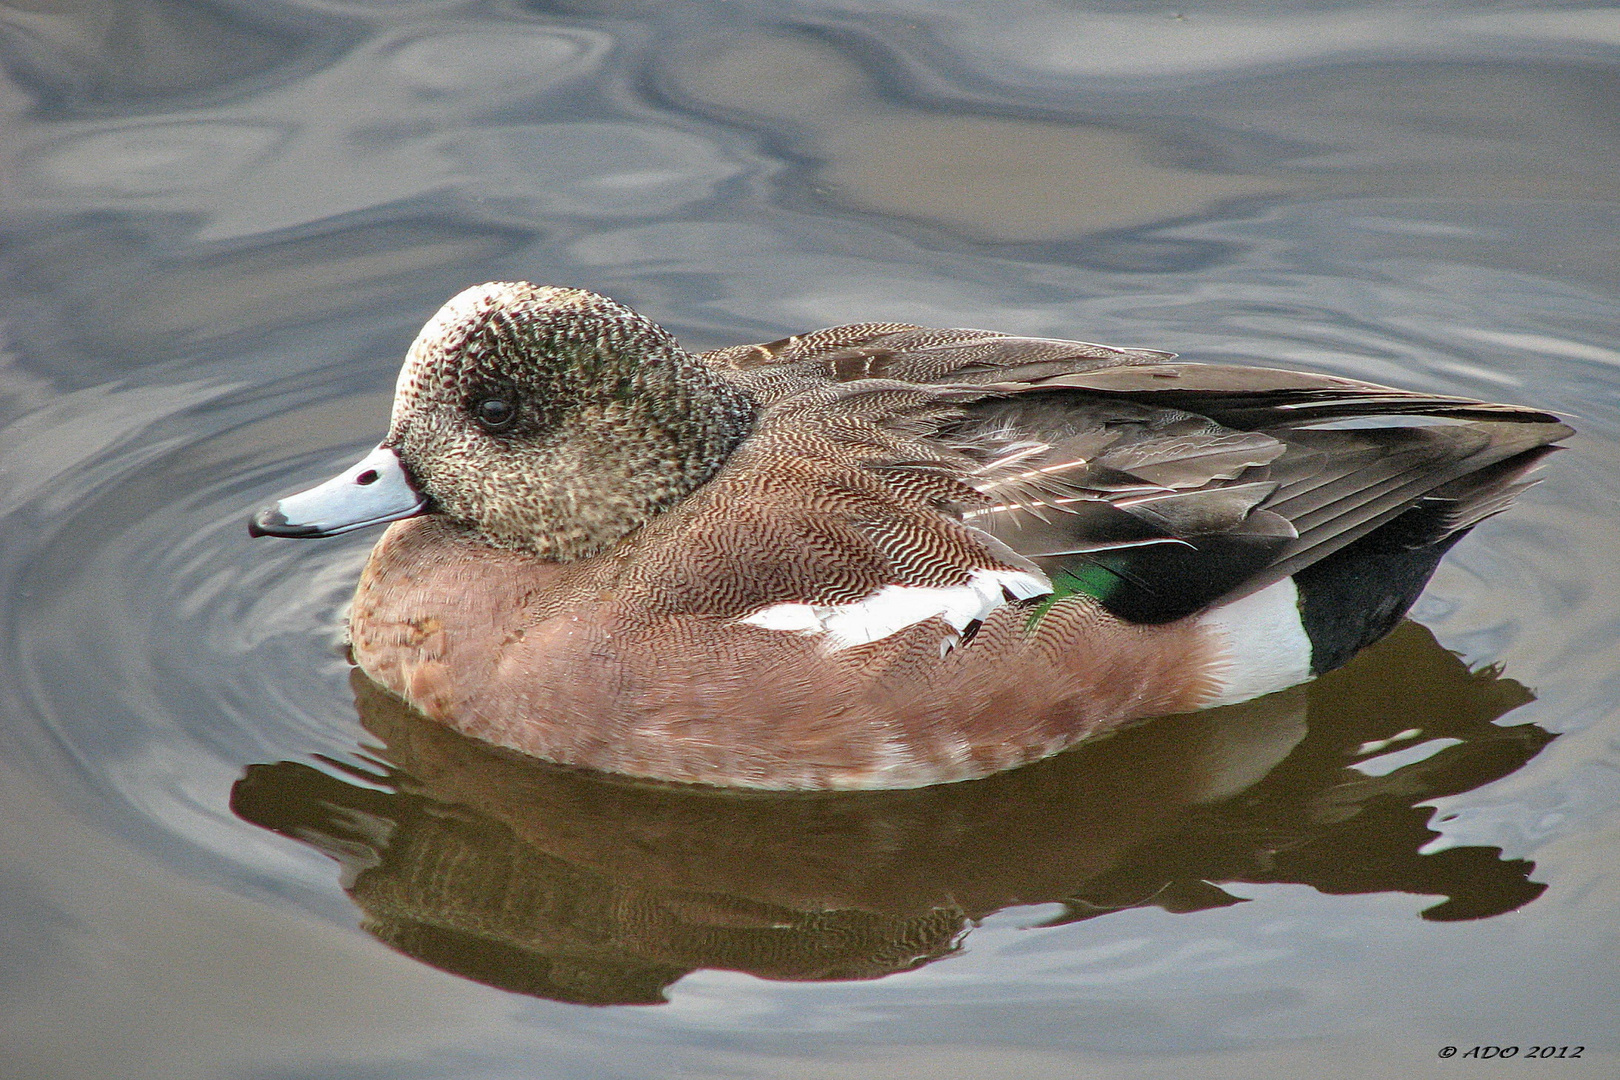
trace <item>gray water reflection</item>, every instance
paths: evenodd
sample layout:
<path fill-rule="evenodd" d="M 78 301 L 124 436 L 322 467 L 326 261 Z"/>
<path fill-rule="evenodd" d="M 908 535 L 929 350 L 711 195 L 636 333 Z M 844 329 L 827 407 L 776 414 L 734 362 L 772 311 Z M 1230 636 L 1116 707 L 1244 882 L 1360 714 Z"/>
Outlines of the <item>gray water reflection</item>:
<path fill-rule="evenodd" d="M 531 4 L 473 0 L 28 0 L 0 11 L 0 714 L 0 1057 L 17 1076 L 948 1076 L 1429 1075 L 1444 1044 L 1584 1042 L 1586 1060 L 1536 1067 L 1585 1077 L 1612 1069 L 1620 612 L 1613 519 L 1620 497 L 1620 233 L 1615 190 L 1620 13 L 1572 5 L 1240 3 L 1175 13 L 1149 4 L 716 2 Z M 1319 370 L 1536 405 L 1571 415 L 1582 433 L 1514 512 L 1486 524 L 1450 555 L 1415 615 L 1490 685 L 1534 691 L 1497 726 L 1458 688 L 1362 730 L 1354 675 L 1315 687 L 1308 734 L 1249 795 L 1286 788 L 1292 760 L 1320 766 L 1281 819 L 1230 794 L 1228 816 L 1145 807 L 1163 829 L 1119 849 L 1113 875 L 1034 851 L 1010 870 L 1053 865 L 1054 882 L 965 902 L 912 971 L 860 982 L 766 982 L 694 951 L 670 958 L 666 1007 L 587 1011 L 442 974 L 373 940 L 316 840 L 354 826 L 330 804 L 399 799 L 344 770 L 376 771 L 336 644 L 342 605 L 371 539 L 250 547 L 242 510 L 352 461 L 380 432 L 398 358 L 425 315 L 466 283 L 508 276 L 589 286 L 642 308 L 700 349 L 873 317 L 1069 336 Z M 305 839 L 282 839 L 231 814 L 231 790 L 249 776 L 304 778 L 315 800 L 274 802 Z M 1347 770 L 1341 750 L 1398 735 L 1397 723 L 1425 729 L 1377 753 L 1429 753 L 1376 776 Z M 937 884 L 1021 849 L 990 828 L 985 856 L 918 873 Z M 1248 902 L 1168 912 L 1208 883 Z M 1421 913 L 1458 900 L 1502 916 L 1439 923 Z M 1313 814 L 1350 813 L 1331 839 L 1295 827 Z M 1293 845 L 1267 870 L 1251 858 L 1278 837 Z M 718 920 L 727 904 L 686 905 L 688 918 Z M 1262 773 L 1276 753 L 1234 756 Z"/>

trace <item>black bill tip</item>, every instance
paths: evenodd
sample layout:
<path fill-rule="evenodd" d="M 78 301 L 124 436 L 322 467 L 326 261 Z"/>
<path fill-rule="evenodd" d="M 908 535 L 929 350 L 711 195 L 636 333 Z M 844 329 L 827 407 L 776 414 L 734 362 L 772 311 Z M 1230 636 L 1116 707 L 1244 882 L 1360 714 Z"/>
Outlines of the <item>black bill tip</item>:
<path fill-rule="evenodd" d="M 288 538 L 306 538 L 326 536 L 325 530 L 306 524 L 296 524 L 289 521 L 281 512 L 277 503 L 260 509 L 253 515 L 248 524 L 248 532 L 251 537 L 272 536 Z"/>

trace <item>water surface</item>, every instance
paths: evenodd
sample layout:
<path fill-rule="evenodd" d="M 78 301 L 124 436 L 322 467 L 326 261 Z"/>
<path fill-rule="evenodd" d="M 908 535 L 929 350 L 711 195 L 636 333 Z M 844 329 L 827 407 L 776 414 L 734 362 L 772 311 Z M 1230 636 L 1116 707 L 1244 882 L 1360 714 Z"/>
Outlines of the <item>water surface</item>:
<path fill-rule="evenodd" d="M 872 2 L 544 3 L 328 0 L 29 0 L 0 12 L 0 291 L 0 1055 L 7 1077 L 1137 1077 L 1606 1075 L 1615 1071 L 1620 592 L 1613 524 L 1620 499 L 1620 10 L 1578 5 L 1257 2 L 1211 5 Z M 423 319 L 464 285 L 504 277 L 586 286 L 641 308 L 699 349 L 878 318 L 1175 349 L 1190 359 L 1291 366 L 1542 407 L 1570 415 L 1581 433 L 1513 512 L 1485 523 L 1446 559 L 1409 626 L 1338 674 L 1263 702 L 1144 726 L 1014 774 L 917 793 L 788 797 L 674 790 L 525 763 L 423 724 L 352 682 L 340 648 L 342 608 L 373 537 L 249 542 L 245 511 L 348 465 L 381 434 L 397 362 Z M 1440 1047 L 1520 1045 L 1513 1062 L 1441 1061 Z M 1586 1046 L 1581 1060 L 1525 1062 L 1530 1045 Z"/>

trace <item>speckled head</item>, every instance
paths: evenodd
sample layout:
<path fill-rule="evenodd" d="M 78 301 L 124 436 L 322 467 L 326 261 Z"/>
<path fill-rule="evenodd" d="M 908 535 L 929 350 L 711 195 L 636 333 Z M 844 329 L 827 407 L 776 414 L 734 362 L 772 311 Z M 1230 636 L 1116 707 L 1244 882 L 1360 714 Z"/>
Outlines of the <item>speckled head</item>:
<path fill-rule="evenodd" d="M 395 451 L 412 481 L 436 510 L 469 525 L 494 544 L 564 561 L 593 555 L 678 501 L 715 472 L 752 425 L 753 407 L 744 394 L 681 347 L 667 331 L 623 305 L 591 292 L 519 282 L 491 282 L 462 291 L 429 320 L 410 349 L 397 383 L 389 432 L 382 445 Z"/>

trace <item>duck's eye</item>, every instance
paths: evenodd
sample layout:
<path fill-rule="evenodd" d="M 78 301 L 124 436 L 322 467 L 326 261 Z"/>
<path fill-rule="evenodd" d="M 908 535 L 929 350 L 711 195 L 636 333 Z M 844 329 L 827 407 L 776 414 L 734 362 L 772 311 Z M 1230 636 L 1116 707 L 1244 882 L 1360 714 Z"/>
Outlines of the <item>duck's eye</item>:
<path fill-rule="evenodd" d="M 472 408 L 472 414 L 475 421 L 485 432 L 498 433 L 508 430 L 516 420 L 518 413 L 517 407 L 512 400 L 502 397 L 487 397 L 476 401 Z"/>

